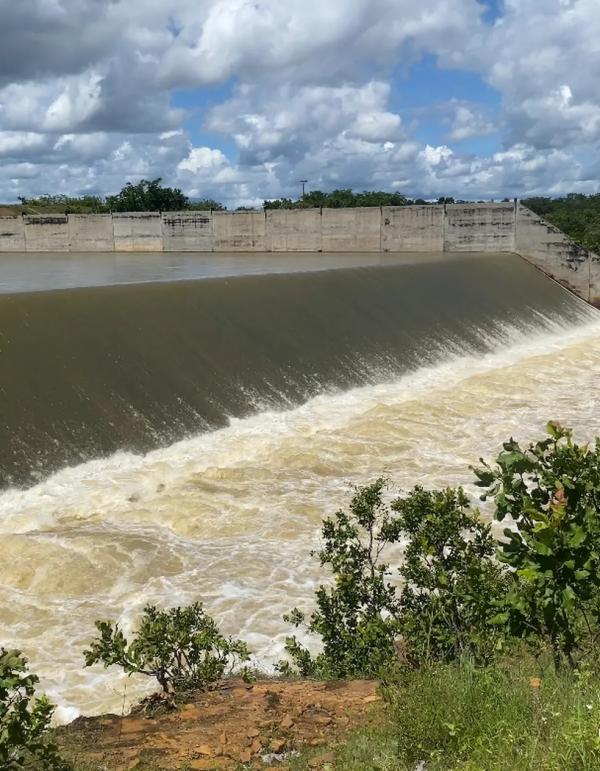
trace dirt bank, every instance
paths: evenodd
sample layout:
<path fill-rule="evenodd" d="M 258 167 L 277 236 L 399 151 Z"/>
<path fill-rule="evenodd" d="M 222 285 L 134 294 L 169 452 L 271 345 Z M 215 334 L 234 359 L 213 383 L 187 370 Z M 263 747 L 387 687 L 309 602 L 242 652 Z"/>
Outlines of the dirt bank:
<path fill-rule="evenodd" d="M 172 770 L 263 768 L 271 766 L 285 768 L 294 752 L 314 748 L 317 753 L 310 767 L 323 769 L 332 758 L 326 753 L 318 754 L 318 748 L 364 723 L 377 707 L 379 700 L 376 683 L 371 681 L 323 682 L 301 681 L 297 682 L 263 681 L 248 685 L 240 681 L 233 681 L 216 691 L 199 695 L 177 711 L 150 718 L 139 715 L 82 718 L 59 731 L 59 741 L 66 757 L 74 762 L 77 771 Z"/>

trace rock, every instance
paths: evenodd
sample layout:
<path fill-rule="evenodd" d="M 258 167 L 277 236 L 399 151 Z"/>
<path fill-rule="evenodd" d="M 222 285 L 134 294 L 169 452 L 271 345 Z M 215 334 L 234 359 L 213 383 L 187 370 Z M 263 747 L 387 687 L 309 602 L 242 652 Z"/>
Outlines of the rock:
<path fill-rule="evenodd" d="M 247 763 L 251 762 L 252 758 L 252 752 L 248 749 L 246 749 L 241 752 L 239 756 L 239 759 L 241 763 Z"/>
<path fill-rule="evenodd" d="M 190 769 L 193 771 L 214 771 L 215 765 L 214 761 L 210 759 L 196 759 L 188 762 L 185 767 Z"/>
<path fill-rule="evenodd" d="M 333 721 L 332 717 L 325 715 L 318 715 L 313 718 L 313 721 L 318 724 L 324 726 L 330 725 Z"/>
<path fill-rule="evenodd" d="M 280 726 L 284 729 L 289 729 L 294 725 L 294 721 L 292 717 L 288 714 L 286 715 L 285 715 L 280 724 Z"/>
<path fill-rule="evenodd" d="M 258 754 L 262 750 L 262 746 L 261 742 L 257 739 L 252 742 L 252 743 L 249 748 L 253 755 L 254 754 Z"/>
<path fill-rule="evenodd" d="M 247 733 L 247 737 L 251 739 L 258 737 L 260 735 L 260 731 L 256 728 L 251 728 Z"/>
<path fill-rule="evenodd" d="M 369 703 L 373 703 L 381 700 L 380 696 L 376 694 L 372 694 L 364 698 L 364 703 L 369 704 Z"/>
<path fill-rule="evenodd" d="M 272 739 L 269 745 L 271 751 L 276 754 L 280 754 L 285 748 L 287 743 L 285 739 Z"/>
<path fill-rule="evenodd" d="M 322 754 L 311 759 L 308 764 L 309 768 L 320 768 L 328 764 L 334 764 L 336 760 L 335 753 L 330 752 Z"/>
<path fill-rule="evenodd" d="M 200 745 L 196 750 L 198 754 L 205 756 L 211 756 L 214 754 L 212 749 L 207 745 L 203 744 L 205 745 Z"/>

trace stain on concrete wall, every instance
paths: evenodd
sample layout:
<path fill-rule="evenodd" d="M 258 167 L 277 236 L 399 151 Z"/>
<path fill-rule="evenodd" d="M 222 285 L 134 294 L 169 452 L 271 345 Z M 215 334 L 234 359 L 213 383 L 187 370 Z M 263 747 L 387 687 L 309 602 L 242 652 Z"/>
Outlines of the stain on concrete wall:
<path fill-rule="evenodd" d="M 164 251 L 191 251 L 210 252 L 213 248 L 213 219 L 210 211 L 184 211 L 180 212 L 163 212 L 162 217 L 162 239 Z"/>
<path fill-rule="evenodd" d="M 103 252 L 114 250 L 114 243 L 113 220 L 110 214 L 69 214 L 68 220 L 69 250 L 74 251 L 92 252 L 97 251 Z"/>
<path fill-rule="evenodd" d="M 494 252 L 515 251 L 515 208 L 514 203 L 500 203 L 496 204 L 447 204 L 444 231 L 444 251 L 452 252 L 457 251 L 490 251 Z"/>
<path fill-rule="evenodd" d="M 23 251 L 26 249 L 24 232 L 24 225 L 21 217 L 0 217 L 0 252 Z"/>
<path fill-rule="evenodd" d="M 163 247 L 161 214 L 157 212 L 147 213 L 141 212 L 133 213 L 113 213 L 114 251 L 138 251 L 142 252 L 146 251 L 153 252 L 162 251 Z"/>
<path fill-rule="evenodd" d="M 297 251 L 318 252 L 322 251 L 321 209 L 278 210 L 267 210 L 266 224 L 267 228 L 266 241 L 267 251 Z"/>
<path fill-rule="evenodd" d="M 62 252 L 69 250 L 68 215 L 24 215 L 23 220 L 26 250 L 39 252 L 50 251 Z"/>
<path fill-rule="evenodd" d="M 377 208 L 364 208 L 337 209 L 323 208 L 321 217 L 322 237 L 322 252 L 381 252 L 381 210 Z"/>
<path fill-rule="evenodd" d="M 262 252 L 267 251 L 266 240 L 266 213 L 262 210 L 258 211 L 218 212 L 213 212 L 213 231 L 214 235 L 213 246 L 214 251 L 221 252 Z"/>
<path fill-rule="evenodd" d="M 433 205 L 429 206 L 384 207 L 381 214 L 382 250 L 388 252 L 442 252 L 443 246 L 444 210 L 442 206 Z"/>

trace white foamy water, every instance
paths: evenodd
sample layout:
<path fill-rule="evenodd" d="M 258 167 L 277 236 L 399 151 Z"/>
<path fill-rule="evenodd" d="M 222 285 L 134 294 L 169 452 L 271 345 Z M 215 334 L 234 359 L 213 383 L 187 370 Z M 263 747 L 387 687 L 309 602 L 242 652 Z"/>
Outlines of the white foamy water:
<path fill-rule="evenodd" d="M 121 709 L 125 681 L 128 703 L 141 694 L 143 682 L 125 679 L 116 670 L 84 670 L 81 652 L 92 637 L 95 618 L 119 618 L 128 630 L 146 602 L 170 605 L 202 600 L 227 633 L 244 637 L 265 667 L 278 660 L 288 628 L 280 617 L 293 606 L 309 607 L 315 587 L 323 576 L 309 552 L 318 542 L 321 518 L 348 502 L 349 485 L 367 482 L 385 472 L 397 488 L 472 483 L 468 467 L 482 455 L 491 457 L 511 434 L 522 441 L 540 437 L 549 418 L 572 426 L 581 440 L 600 434 L 598 387 L 600 383 L 600 324 L 590 310 L 578 327 L 511 333 L 512 342 L 485 356 L 454 357 L 392 382 L 315 398 L 301 407 L 283 412 L 264 412 L 225 428 L 142 456 L 124 453 L 64 470 L 30 490 L 0 493 L 0 602 L 1 644 L 19 646 L 30 658 L 47 691 L 62 707 L 62 717 Z"/>

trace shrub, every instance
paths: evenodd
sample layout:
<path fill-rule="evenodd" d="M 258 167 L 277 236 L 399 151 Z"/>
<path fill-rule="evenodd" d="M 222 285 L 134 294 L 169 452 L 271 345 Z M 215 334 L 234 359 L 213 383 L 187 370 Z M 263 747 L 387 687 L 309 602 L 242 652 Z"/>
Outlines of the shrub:
<path fill-rule="evenodd" d="M 469 510 L 469 501 L 462 489 L 429 492 L 417 486 L 409 495 L 394 502 L 392 506 L 398 517 L 396 525 L 401 536 L 407 543 L 403 563 L 400 570 L 404 583 L 399 602 L 399 621 L 408 657 L 418 664 L 440 660 L 448 661 L 467 655 L 480 662 L 492 661 L 502 641 L 501 633 L 490 623 L 499 611 L 495 605 L 505 594 L 507 582 L 504 573 L 493 557 L 494 543 L 489 527 L 480 520 L 478 512 Z"/>
<path fill-rule="evenodd" d="M 39 680 L 37 676 L 28 672 L 27 661 L 20 651 L 0 649 L 0 768 L 7 770 L 30 768 L 43 769 L 47 771 L 57 771 L 67 767 L 59 756 L 50 734 L 50 722 L 55 708 L 45 696 L 35 697 L 35 687 Z"/>
<path fill-rule="evenodd" d="M 319 553 L 320 563 L 332 568 L 334 587 L 320 586 L 316 594 L 317 608 L 308 621 L 297 608 L 283 618 L 297 626 L 304 625 L 308 632 L 319 635 L 323 645 L 323 652 L 313 657 L 294 635 L 286 640 L 286 650 L 294 666 L 281 662 L 278 669 L 285 675 L 297 671 L 304 676 L 334 677 L 377 676 L 402 653 L 405 663 L 418 664 L 470 654 L 481 660 L 489 660 L 495 652 L 501 633 L 489 623 L 499 610 L 493 605 L 504 593 L 504 576 L 492 558 L 493 544 L 489 528 L 480 522 L 477 513 L 468 511 L 468 501 L 462 490 L 428 492 L 419 487 L 387 506 L 382 499 L 386 480 L 378 479 L 372 484 L 356 490 L 347 513 L 340 511 L 322 524 L 324 546 Z M 398 594 L 388 563 L 382 561 L 383 551 L 391 544 L 407 541 L 404 565 L 399 570 L 405 586 Z"/>
<path fill-rule="evenodd" d="M 390 573 L 388 565 L 381 561 L 382 552 L 388 544 L 397 540 L 397 532 L 391 513 L 382 499 L 386 481 L 382 477 L 370 485 L 357 489 L 350 502 L 349 513 L 340 510 L 331 518 L 324 520 L 322 528 L 324 546 L 318 553 L 321 564 L 331 567 L 334 578 L 334 586 L 320 586 L 316 593 L 317 607 L 307 623 L 303 613 L 296 609 L 283 618 L 297 626 L 304 625 L 309 632 L 320 636 L 323 643 L 323 652 L 313 657 L 294 635 L 286 640 L 286 651 L 292 660 L 293 666 L 281 661 L 277 668 L 284 674 L 291 674 L 295 669 L 303 676 L 335 677 L 376 676 L 384 665 L 390 662 L 394 655 L 394 639 L 398 631 L 397 611 L 398 607 L 395 589 L 389 582 Z"/>
<path fill-rule="evenodd" d="M 100 634 L 92 643 L 90 649 L 84 652 L 86 667 L 102 661 L 105 667 L 112 665 L 121 666 L 127 674 L 138 673 L 156 678 L 162 690 L 162 697 L 171 702 L 174 691 L 192 689 L 208 689 L 222 678 L 235 664 L 250 659 L 246 643 L 222 636 L 214 620 L 204 612 L 201 604 L 197 603 L 187 607 L 178 607 L 163 611 L 151 605 L 146 606 L 134 639 L 130 644 L 117 624 L 113 625 L 109 622 L 97 621 L 96 626 Z"/>
<path fill-rule="evenodd" d="M 600 584 L 600 439 L 591 447 L 574 444 L 570 430 L 549 422 L 547 438 L 523 448 L 512 439 L 504 445 L 493 467 L 485 463 L 475 471 L 478 485 L 486 490 L 481 499 L 492 496 L 496 505 L 496 517 L 500 522 L 510 515 L 517 529 L 504 529 L 505 540 L 499 544 L 499 558 L 514 568 L 517 581 L 507 598 L 505 611 L 498 616 L 497 623 L 507 623 L 512 634 L 538 641 L 547 641 L 552 648 L 555 665 L 558 669 L 565 660 L 572 668 L 575 664 L 574 655 L 586 642 L 595 642 L 600 618 L 598 595 Z"/>

